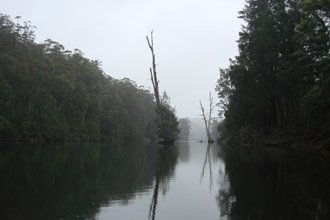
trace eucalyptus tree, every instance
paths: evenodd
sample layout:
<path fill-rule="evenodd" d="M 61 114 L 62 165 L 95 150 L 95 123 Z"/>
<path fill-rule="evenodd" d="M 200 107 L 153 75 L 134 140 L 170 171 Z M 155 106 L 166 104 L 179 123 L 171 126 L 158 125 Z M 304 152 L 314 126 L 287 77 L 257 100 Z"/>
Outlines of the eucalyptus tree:
<path fill-rule="evenodd" d="M 155 103 L 149 91 L 138 86 L 130 79 L 117 80 L 103 73 L 100 61 L 87 59 L 80 50 L 76 49 L 73 52 L 66 50 L 64 46 L 57 42 L 49 39 L 41 43 L 34 42 L 34 27 L 28 22 L 22 23 L 12 21 L 8 15 L 0 15 L 0 139 L 24 141 L 47 140 L 83 140 L 128 139 L 134 140 L 147 138 L 151 139 L 157 131 L 154 120 L 155 116 L 154 107 Z"/>
<path fill-rule="evenodd" d="M 216 89 L 220 99 L 221 115 L 225 116 L 225 120 L 222 126 L 224 132 L 233 134 L 243 128 L 250 131 L 252 127 L 267 135 L 277 129 L 292 127 L 305 129 L 306 134 L 309 126 L 316 133 L 322 129 L 324 138 L 329 123 L 329 90 L 330 86 L 329 82 L 330 30 L 329 2 L 321 0 L 276 0 L 272 1 L 264 0 L 248 0 L 246 6 L 240 13 L 240 17 L 244 20 L 245 24 L 240 33 L 238 43 L 239 55 L 231 60 L 229 68 L 221 70 Z"/>
<path fill-rule="evenodd" d="M 162 97 L 160 97 L 159 86 L 159 82 L 157 72 L 156 63 L 156 59 L 154 46 L 153 31 L 151 31 L 150 38 L 146 36 L 147 41 L 152 57 L 152 67 L 150 67 L 150 75 L 154 92 L 154 96 L 156 101 L 156 110 L 157 116 L 156 121 L 159 131 L 158 130 L 159 140 L 160 143 L 169 144 L 173 144 L 177 137 L 179 133 L 178 125 L 179 123 L 175 114 L 175 109 L 171 107 L 169 98 L 165 91 Z"/>

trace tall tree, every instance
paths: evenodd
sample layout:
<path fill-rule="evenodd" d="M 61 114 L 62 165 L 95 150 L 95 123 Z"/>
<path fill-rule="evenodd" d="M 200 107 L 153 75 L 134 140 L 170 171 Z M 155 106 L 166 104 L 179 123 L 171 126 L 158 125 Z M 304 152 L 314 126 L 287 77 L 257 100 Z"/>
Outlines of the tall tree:
<path fill-rule="evenodd" d="M 169 98 L 165 91 L 162 98 L 159 94 L 159 81 L 157 77 L 156 62 L 155 54 L 154 49 L 153 32 L 152 30 L 150 37 L 146 36 L 147 41 L 152 57 L 152 68 L 150 68 L 150 74 L 157 106 L 156 111 L 158 116 L 156 121 L 159 129 L 159 132 L 158 132 L 160 140 L 158 142 L 168 144 L 173 144 L 177 137 L 179 132 L 178 127 L 178 122 L 177 118 L 175 114 L 175 109 L 170 106 Z"/>
<path fill-rule="evenodd" d="M 208 140 L 208 143 L 214 143 L 214 140 L 212 139 L 211 130 L 211 123 L 214 118 L 212 116 L 213 111 L 216 106 L 214 103 L 213 98 L 211 95 L 211 93 L 209 93 L 209 111 L 207 114 L 205 111 L 204 105 L 203 107 L 201 100 L 200 102 L 200 106 L 202 113 L 202 115 L 201 115 L 203 119 L 205 127 Z"/>
<path fill-rule="evenodd" d="M 157 76 L 156 63 L 156 59 L 154 49 L 153 32 L 154 31 L 151 31 L 150 38 L 150 40 L 148 36 L 146 36 L 146 37 L 149 48 L 151 52 L 152 58 L 152 67 L 149 68 L 150 72 L 151 79 L 154 91 L 154 93 L 157 105 L 158 107 L 160 104 L 159 87 L 159 82 Z"/>
<path fill-rule="evenodd" d="M 224 132 L 233 133 L 248 127 L 245 131 L 256 129 L 267 135 L 278 129 L 290 126 L 298 126 L 303 123 L 306 128 L 312 126 L 315 132 L 325 129 L 329 123 L 329 112 L 325 109 L 329 109 L 329 80 L 330 34 L 329 29 L 330 19 L 328 2 L 321 0 L 276 0 L 272 1 L 264 0 L 248 0 L 244 9 L 240 12 L 240 16 L 246 23 L 241 32 L 238 44 L 239 54 L 230 64 L 229 68 L 220 71 L 220 78 L 216 89 L 220 98 L 222 110 L 220 114 L 225 116 L 225 120 L 222 126 Z M 321 116 L 326 116 L 327 120 L 320 120 Z"/>

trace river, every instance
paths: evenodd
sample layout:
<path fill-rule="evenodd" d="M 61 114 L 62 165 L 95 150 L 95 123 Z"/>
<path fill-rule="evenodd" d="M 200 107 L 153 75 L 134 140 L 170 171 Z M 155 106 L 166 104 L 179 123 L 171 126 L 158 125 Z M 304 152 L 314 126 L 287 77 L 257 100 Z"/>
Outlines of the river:
<path fill-rule="evenodd" d="M 175 146 L 166 148 L 151 144 L 90 143 L 78 144 L 66 144 L 54 143 L 37 145 L 25 144 L 8 144 L 0 147 L 0 219 L 107 219 L 142 220 L 146 219 L 175 220 L 252 219 L 330 219 L 330 162 L 329 157 L 322 154 L 284 149 L 266 148 L 232 148 L 193 142 L 178 142 Z"/>

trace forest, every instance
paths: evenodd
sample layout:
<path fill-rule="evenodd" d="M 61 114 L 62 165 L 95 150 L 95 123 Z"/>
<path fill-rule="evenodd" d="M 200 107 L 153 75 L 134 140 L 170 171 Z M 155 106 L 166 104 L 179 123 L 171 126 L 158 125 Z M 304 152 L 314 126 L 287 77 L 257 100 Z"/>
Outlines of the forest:
<path fill-rule="evenodd" d="M 0 15 L 0 139 L 10 141 L 50 141 L 83 140 L 93 141 L 117 139 L 132 140 L 146 140 L 154 139 L 157 134 L 174 136 L 178 133 L 175 112 L 170 106 L 168 96 L 161 97 L 161 109 L 156 110 L 156 104 L 152 93 L 128 78 L 117 80 L 103 72 L 100 61 L 87 59 L 80 50 L 69 51 L 61 44 L 49 39 L 41 43 L 35 43 L 34 26 L 29 22 L 14 22 L 8 15 Z M 176 128 L 171 130 L 166 124 L 171 123 Z M 173 131 L 170 135 L 166 130 Z M 160 119 L 159 114 L 165 119 Z"/>
<path fill-rule="evenodd" d="M 3 1 L 2 9 L 6 14 L 0 14 L 0 219 L 131 219 L 248 220 L 291 220 L 330 219 L 330 0 L 261 0 L 151 1 L 78 1 L 36 1 Z M 58 37 L 67 43 L 66 47 L 60 43 L 50 39 L 40 39 L 36 33 Z M 238 54 L 218 70 L 218 65 L 231 54 Z M 88 58 L 89 53 L 103 57 L 104 67 L 100 61 Z M 31 22 L 23 20 L 25 16 L 37 23 L 42 31 L 37 30 Z M 86 51 L 86 56 L 80 49 L 68 50 L 72 44 Z M 174 95 L 172 104 L 166 90 Z M 115 76 L 130 77 L 117 80 Z M 148 85 L 140 86 L 147 79 Z M 20 12 L 24 17 L 14 15 Z"/>
<path fill-rule="evenodd" d="M 222 124 L 218 127 L 224 140 L 229 143 L 298 146 L 309 146 L 317 148 L 329 147 L 330 140 L 330 2 L 326 0 L 278 0 L 274 1 L 262 0 L 248 0 L 245 7 L 239 14 L 244 21 L 244 25 L 239 35 L 238 46 L 240 54 L 230 61 L 230 66 L 225 69 L 220 69 L 220 76 L 216 88 L 220 101 L 221 108 L 220 115 L 225 118 Z"/>

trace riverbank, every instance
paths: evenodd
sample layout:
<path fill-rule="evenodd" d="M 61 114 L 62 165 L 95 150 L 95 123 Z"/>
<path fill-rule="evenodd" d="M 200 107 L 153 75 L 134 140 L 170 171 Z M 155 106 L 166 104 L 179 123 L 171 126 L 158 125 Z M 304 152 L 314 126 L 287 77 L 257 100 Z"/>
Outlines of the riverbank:
<path fill-rule="evenodd" d="M 222 136 L 222 141 L 229 145 L 233 145 L 248 146 L 253 145 L 263 147 L 276 147 L 300 149 L 306 149 L 323 150 L 330 151 L 330 140 L 329 129 L 325 124 L 320 130 L 320 127 L 316 128 L 312 126 L 301 123 L 295 123 L 276 129 L 271 132 L 267 134 L 260 129 L 251 126 L 247 126 L 243 127 L 233 134 L 226 137 Z"/>

